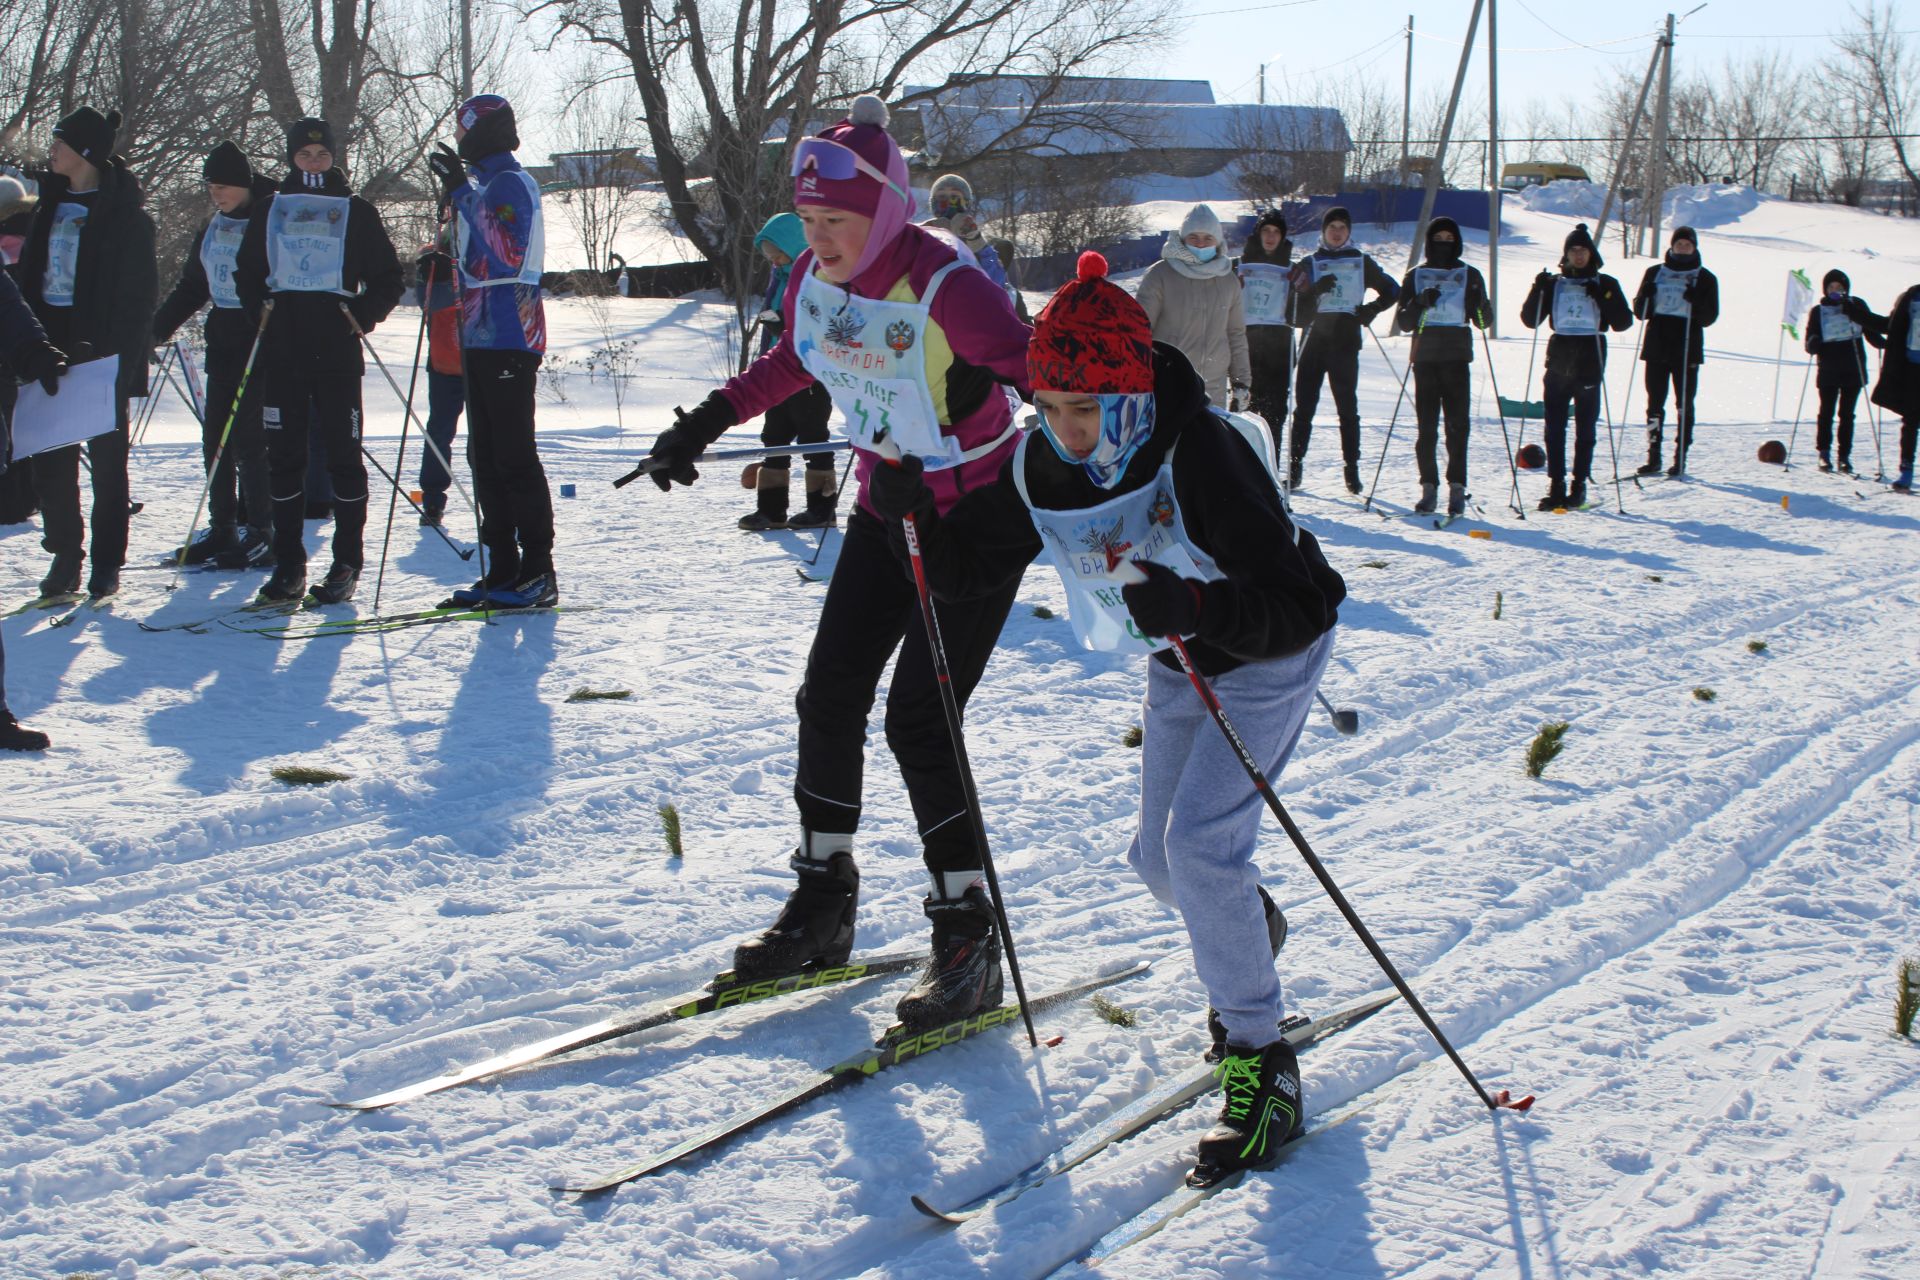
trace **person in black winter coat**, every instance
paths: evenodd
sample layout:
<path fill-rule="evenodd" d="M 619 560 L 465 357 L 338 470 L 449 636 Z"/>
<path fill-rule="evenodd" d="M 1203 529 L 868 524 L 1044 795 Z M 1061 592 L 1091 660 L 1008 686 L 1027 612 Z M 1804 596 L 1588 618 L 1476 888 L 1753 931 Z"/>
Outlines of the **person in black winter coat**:
<path fill-rule="evenodd" d="M 14 378 L 39 382 L 49 395 L 56 394 L 67 367 L 65 354 L 52 345 L 9 274 L 0 271 L 0 354 L 4 354 L 6 369 L 0 376 L 0 477 L 6 474 L 12 457 L 11 414 L 14 401 Z M 42 751 L 50 745 L 46 734 L 22 727 L 6 704 L 4 674 L 4 648 L 0 645 L 0 749 L 16 751 Z"/>
<path fill-rule="evenodd" d="M 1276 450 L 1280 449 L 1284 425 L 1290 405 L 1293 370 L 1293 295 L 1290 280 L 1293 248 L 1283 213 L 1276 209 L 1261 216 L 1243 250 L 1239 265 L 1251 376 L 1251 410 L 1269 423 Z"/>
<path fill-rule="evenodd" d="M 368 482 L 360 451 L 364 359 L 355 326 L 367 333 L 388 316 L 405 291 L 405 274 L 376 208 L 352 192 L 344 174 L 335 166 L 333 130 L 324 120 L 304 119 L 289 125 L 287 155 L 292 168 L 274 195 L 255 201 L 236 265 L 236 283 L 252 324 L 258 325 L 270 301 L 273 305 L 258 359 L 264 380 L 262 410 L 271 482 L 275 572 L 259 595 L 263 603 L 294 602 L 306 594 L 305 499 L 309 422 L 325 446 L 334 493 L 332 568 L 311 594 L 320 603 L 351 599 L 362 565 Z"/>
<path fill-rule="evenodd" d="M 1548 345 L 1542 391 L 1550 489 L 1536 507 L 1542 511 L 1585 506 L 1595 443 L 1607 350 L 1605 331 L 1626 331 L 1634 319 L 1618 280 L 1599 271 L 1604 262 L 1583 222 L 1565 238 L 1559 274 L 1540 271 L 1522 308 L 1522 323 L 1531 330 L 1546 322 L 1554 329 Z M 1567 482 L 1566 431 L 1570 404 L 1576 423 L 1571 485 Z"/>
<path fill-rule="evenodd" d="M 1651 476 L 1660 470 L 1665 405 L 1669 386 L 1673 387 L 1677 422 L 1674 460 L 1668 476 L 1682 476 L 1693 436 L 1698 375 L 1704 359 L 1703 330 L 1717 321 L 1719 306 L 1717 277 L 1701 265 L 1697 234 L 1690 226 L 1675 227 L 1663 261 L 1647 269 L 1633 303 L 1633 313 L 1645 323 L 1641 346 L 1647 401 L 1648 460 L 1637 473 Z"/>
<path fill-rule="evenodd" d="M 1296 323 L 1306 330 L 1298 361 L 1294 415 L 1290 443 L 1290 487 L 1298 488 L 1323 378 L 1332 391 L 1338 413 L 1347 490 L 1359 494 L 1359 421 L 1356 390 L 1361 330 L 1396 301 L 1399 289 L 1391 277 L 1369 256 L 1350 245 L 1351 214 L 1337 205 L 1323 216 L 1320 248 L 1296 264 L 1292 277 Z M 1362 301 L 1368 289 L 1379 294 L 1373 302 Z"/>
<path fill-rule="evenodd" d="M 40 199 L 17 272 L 23 296 L 55 345 L 80 361 L 117 356 L 115 421 L 86 442 L 93 492 L 90 597 L 106 597 L 117 591 L 129 535 L 128 406 L 130 398 L 148 394 L 149 325 L 159 291 L 154 222 L 145 210 L 141 185 L 113 150 L 120 115 L 81 107 L 56 124 L 49 150 L 50 172 L 38 175 Z M 87 534 L 79 499 L 79 445 L 36 455 L 32 467 L 43 516 L 43 544 L 55 557 L 41 586 L 43 595 L 79 590 Z"/>
<path fill-rule="evenodd" d="M 1482 273 L 1461 261 L 1463 246 L 1456 221 L 1438 216 L 1427 226 L 1425 263 L 1407 273 L 1402 285 L 1395 327 L 1414 334 L 1410 358 L 1414 377 L 1417 430 L 1415 450 L 1422 494 L 1414 509 L 1425 514 L 1436 510 L 1438 481 L 1436 448 L 1439 422 L 1444 411 L 1448 463 L 1448 515 L 1457 516 L 1464 513 L 1468 481 L 1467 454 L 1470 420 L 1470 367 L 1473 357 L 1472 325 L 1484 330 L 1491 321 L 1490 305 Z"/>
<path fill-rule="evenodd" d="M 1886 319 L 1886 341 L 1880 372 L 1871 398 L 1873 403 L 1899 415 L 1902 421 L 1899 443 L 1899 473 L 1891 486 L 1895 491 L 1912 492 L 1917 430 L 1920 426 L 1920 284 L 1906 290 L 1895 300 Z"/>
<path fill-rule="evenodd" d="M 1819 394 L 1816 443 L 1820 471 L 1834 471 L 1833 448 L 1836 411 L 1839 421 L 1838 470 L 1852 474 L 1850 454 L 1853 442 L 1857 399 L 1867 382 L 1865 342 L 1884 349 L 1886 342 L 1887 317 L 1875 315 L 1864 302 L 1850 294 L 1850 280 L 1844 272 L 1833 268 L 1822 279 L 1822 299 L 1811 308 L 1805 323 L 1804 350 L 1817 361 L 1816 386 Z"/>
<path fill-rule="evenodd" d="M 272 519 L 265 439 L 260 420 L 260 380 L 247 371 L 258 327 L 249 321 L 235 281 L 237 259 L 253 203 L 273 195 L 272 180 L 255 174 L 240 147 L 227 140 L 214 149 L 203 162 L 203 175 L 214 210 L 200 231 L 174 285 L 153 317 L 151 339 L 156 346 L 168 342 L 181 325 L 211 302 L 204 325 L 206 382 L 202 427 L 203 460 L 209 476 L 207 532 L 184 551 L 184 563 L 197 565 L 213 558 L 223 568 L 241 569 L 271 564 Z M 239 385 L 244 374 L 248 383 L 242 397 Z M 244 522 L 239 502 L 245 500 Z"/>

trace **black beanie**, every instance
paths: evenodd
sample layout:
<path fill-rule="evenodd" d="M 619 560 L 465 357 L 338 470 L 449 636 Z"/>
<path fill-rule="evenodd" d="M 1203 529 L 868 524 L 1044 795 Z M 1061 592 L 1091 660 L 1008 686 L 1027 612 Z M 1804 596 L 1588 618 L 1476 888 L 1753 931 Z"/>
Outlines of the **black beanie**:
<path fill-rule="evenodd" d="M 1822 278 L 1821 286 L 1823 295 L 1827 292 L 1828 288 L 1833 282 L 1838 281 L 1844 293 L 1850 293 L 1850 279 L 1844 272 L 1836 268 L 1828 271 Z"/>
<path fill-rule="evenodd" d="M 223 141 L 203 161 L 203 179 L 210 183 L 239 187 L 251 187 L 254 179 L 253 170 L 246 156 L 233 141 Z"/>
<path fill-rule="evenodd" d="M 1323 216 L 1321 228 L 1323 232 L 1334 222 L 1343 223 L 1351 227 L 1352 223 L 1352 218 L 1348 209 L 1343 206 L 1335 206 L 1327 210 Z"/>
<path fill-rule="evenodd" d="M 456 109 L 455 121 L 466 130 L 457 147 L 459 157 L 474 164 L 492 155 L 516 150 L 520 145 L 514 113 L 510 103 L 500 95 L 482 94 L 469 99 Z"/>
<path fill-rule="evenodd" d="M 1694 228 L 1682 225 L 1674 228 L 1671 234 L 1669 243 L 1684 238 L 1689 240 L 1695 245 L 1697 250 L 1699 246 L 1699 238 Z"/>
<path fill-rule="evenodd" d="M 310 117 L 297 120 L 288 126 L 286 156 L 290 165 L 294 156 L 303 147 L 317 143 L 323 146 L 330 152 L 337 152 L 332 126 L 325 120 Z"/>
<path fill-rule="evenodd" d="M 52 130 L 52 136 L 60 140 L 95 167 L 103 167 L 112 157 L 117 131 L 123 117 L 118 111 L 111 111 L 104 117 L 91 107 L 82 106 L 59 121 Z"/>

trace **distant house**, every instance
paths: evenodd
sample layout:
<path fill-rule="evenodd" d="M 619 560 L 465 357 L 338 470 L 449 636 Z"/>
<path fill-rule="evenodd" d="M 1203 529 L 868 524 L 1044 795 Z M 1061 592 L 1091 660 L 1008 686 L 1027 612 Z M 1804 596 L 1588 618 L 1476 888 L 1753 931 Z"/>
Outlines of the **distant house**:
<path fill-rule="evenodd" d="M 1350 142 L 1341 114 L 1335 108 L 1217 103 L 1206 81 L 1086 77 L 977 77 L 903 89 L 892 129 L 915 166 L 934 171 L 956 171 L 989 188 L 1023 185 L 1043 174 L 1052 184 L 1071 184 L 1077 177 L 1102 178 L 1157 174 L 1191 178 L 1213 175 L 1233 164 L 1276 178 L 1276 190 L 1333 191 L 1342 185 Z"/>
<path fill-rule="evenodd" d="M 528 166 L 528 173 L 544 187 L 633 187 L 651 184 L 660 181 L 652 158 L 630 146 L 549 154 L 548 166 Z"/>

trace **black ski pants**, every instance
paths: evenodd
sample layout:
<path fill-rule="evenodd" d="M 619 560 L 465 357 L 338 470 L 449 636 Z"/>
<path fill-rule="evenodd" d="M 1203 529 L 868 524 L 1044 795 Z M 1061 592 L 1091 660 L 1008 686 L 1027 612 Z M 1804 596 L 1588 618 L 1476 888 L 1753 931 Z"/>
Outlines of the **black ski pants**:
<path fill-rule="evenodd" d="M 534 399 L 540 356 L 533 352 L 468 348 L 463 352 L 467 385 L 468 454 L 481 516 L 481 538 L 491 556 L 510 563 L 517 556 L 522 573 L 529 576 L 553 570 L 554 521 L 551 492 L 536 443 Z"/>
<path fill-rule="evenodd" d="M 1694 435 L 1695 401 L 1700 366 L 1648 358 L 1645 363 L 1644 379 L 1647 401 L 1647 418 L 1650 427 L 1664 423 L 1669 386 L 1673 393 L 1676 421 L 1676 448 L 1681 459 L 1690 450 Z"/>
<path fill-rule="evenodd" d="M 861 816 L 863 767 L 869 715 L 889 659 L 899 650 L 887 696 L 884 732 L 908 791 L 930 872 L 978 869 L 984 856 L 977 850 L 910 568 L 895 555 L 883 522 L 857 506 L 846 523 L 845 541 L 831 577 L 796 704 L 799 719 L 798 756 L 794 795 L 805 829 L 830 833 L 855 832 Z M 1018 579 L 990 597 L 934 606 L 954 692 L 962 707 L 982 675 L 1018 590 Z"/>
<path fill-rule="evenodd" d="M 1590 481 L 1601 395 L 1599 382 L 1583 384 L 1573 378 L 1549 370 L 1543 377 L 1544 430 L 1550 478 L 1558 482 L 1566 477 L 1566 435 L 1570 407 L 1574 418 L 1575 434 L 1572 477 L 1582 481 Z"/>
<path fill-rule="evenodd" d="M 1920 426 L 1920 417 L 1904 417 L 1902 421 L 1899 444 L 1899 471 L 1904 474 L 1909 474 L 1914 470 L 1916 447 L 1916 428 Z"/>
<path fill-rule="evenodd" d="M 358 376 L 303 367 L 270 367 L 263 390 L 262 425 L 267 444 L 275 557 L 281 567 L 307 564 L 304 529 L 310 433 L 317 438 L 324 452 L 333 492 L 334 527 L 332 561 L 358 568 L 364 563 L 363 536 L 367 507 L 367 475 L 361 454 L 362 424 L 361 380 Z"/>
<path fill-rule="evenodd" d="M 1318 407 L 1323 378 L 1332 393 L 1338 416 L 1343 458 L 1348 465 L 1357 464 L 1360 456 L 1359 419 L 1357 404 L 1357 380 L 1358 348 L 1330 349 L 1324 341 L 1316 342 L 1310 331 L 1300 353 L 1295 388 L 1295 405 L 1290 444 L 1291 456 L 1296 459 L 1304 458 L 1312 432 L 1313 417 Z"/>
<path fill-rule="evenodd" d="M 1817 451 L 1824 456 L 1834 449 L 1834 430 L 1836 415 L 1839 421 L 1837 456 L 1841 462 L 1849 462 L 1854 439 L 1857 402 L 1863 385 L 1857 380 L 1836 378 L 1830 380 L 1823 376 L 1818 379 L 1818 410 L 1816 440 Z"/>
<path fill-rule="evenodd" d="M 258 368 L 247 377 L 244 392 L 239 389 L 250 347 L 208 347 L 206 359 L 206 396 L 202 428 L 203 462 L 210 476 L 208 503 L 210 528 L 232 527 L 243 520 L 247 526 L 264 531 L 272 525 L 272 510 L 265 438 L 261 425 L 262 381 Z"/>
<path fill-rule="evenodd" d="M 91 547 L 92 571 L 117 573 L 124 563 L 129 533 L 129 400 L 116 397 L 114 430 L 83 442 L 36 455 L 29 461 L 42 514 L 43 548 L 55 554 L 80 555 L 86 544 L 86 522 L 81 510 L 80 453 L 84 446 L 91 471 L 93 537 Z"/>
<path fill-rule="evenodd" d="M 1417 429 L 1415 447 L 1420 484 L 1438 486 L 1438 476 L 1436 452 L 1439 422 L 1444 414 L 1447 456 L 1447 483 L 1464 487 L 1468 484 L 1467 451 L 1470 427 L 1470 365 L 1463 361 L 1415 363 L 1413 369 Z"/>
<path fill-rule="evenodd" d="M 1294 329 L 1290 326 L 1256 325 L 1247 328 L 1251 378 L 1251 410 L 1268 424 L 1277 455 L 1283 448 L 1283 439 L 1292 397 Z M 1278 455 L 1274 460 L 1277 466 L 1284 466 L 1288 459 Z"/>

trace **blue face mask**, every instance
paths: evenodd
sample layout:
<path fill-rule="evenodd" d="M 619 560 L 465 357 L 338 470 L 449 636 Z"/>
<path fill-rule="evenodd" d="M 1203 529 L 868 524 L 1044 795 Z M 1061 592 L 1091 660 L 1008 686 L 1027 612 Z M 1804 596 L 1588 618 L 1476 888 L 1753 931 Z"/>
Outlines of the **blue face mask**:
<path fill-rule="evenodd" d="M 1101 404 L 1101 436 L 1091 452 L 1084 459 L 1071 454 L 1055 436 L 1044 411 L 1037 413 L 1041 430 L 1060 458 L 1067 463 L 1080 465 L 1097 486 L 1110 489 L 1118 483 L 1137 450 L 1151 435 L 1156 421 L 1155 398 L 1152 393 L 1108 393 L 1093 396 Z"/>
<path fill-rule="evenodd" d="M 1206 262 L 1212 260 L 1218 253 L 1217 245 L 1204 248 L 1199 248 L 1188 244 L 1187 248 L 1199 262 Z"/>

